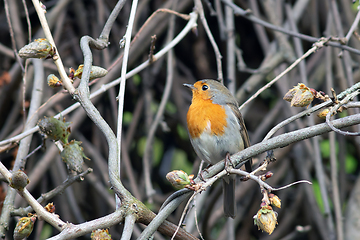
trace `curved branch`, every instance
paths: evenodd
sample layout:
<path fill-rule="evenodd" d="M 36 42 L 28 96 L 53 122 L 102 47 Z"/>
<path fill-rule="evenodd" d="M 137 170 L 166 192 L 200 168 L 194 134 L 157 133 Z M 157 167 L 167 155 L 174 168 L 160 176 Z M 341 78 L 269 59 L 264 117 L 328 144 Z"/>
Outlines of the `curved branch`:
<path fill-rule="evenodd" d="M 222 56 L 214 38 L 212 35 L 211 31 L 205 17 L 203 6 L 200 0 L 195 0 L 195 7 L 199 15 L 202 22 L 204 28 L 211 43 L 214 50 L 216 59 L 218 75 L 218 80 L 222 82 L 223 82 L 222 61 L 221 63 Z"/>

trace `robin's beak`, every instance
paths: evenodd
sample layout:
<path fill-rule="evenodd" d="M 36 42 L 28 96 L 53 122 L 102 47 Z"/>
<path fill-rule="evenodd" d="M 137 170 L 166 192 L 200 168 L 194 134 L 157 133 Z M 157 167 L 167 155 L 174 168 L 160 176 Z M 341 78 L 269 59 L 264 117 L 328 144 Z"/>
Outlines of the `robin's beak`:
<path fill-rule="evenodd" d="M 191 89 L 191 90 L 195 90 L 195 88 L 193 84 L 183 84 L 183 86 L 184 86 Z"/>

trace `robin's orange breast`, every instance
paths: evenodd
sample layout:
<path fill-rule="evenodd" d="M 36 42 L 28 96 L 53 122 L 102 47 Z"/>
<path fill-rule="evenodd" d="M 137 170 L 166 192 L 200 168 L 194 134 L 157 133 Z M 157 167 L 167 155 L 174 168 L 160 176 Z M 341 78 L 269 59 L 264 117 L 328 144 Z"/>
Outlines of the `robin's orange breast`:
<path fill-rule="evenodd" d="M 213 134 L 219 136 L 223 135 L 227 126 L 226 112 L 223 106 L 217 104 L 213 104 L 210 99 L 203 100 L 205 99 L 193 99 L 192 103 L 187 114 L 187 120 L 189 133 L 191 138 L 198 138 L 206 130 L 209 134 Z"/>

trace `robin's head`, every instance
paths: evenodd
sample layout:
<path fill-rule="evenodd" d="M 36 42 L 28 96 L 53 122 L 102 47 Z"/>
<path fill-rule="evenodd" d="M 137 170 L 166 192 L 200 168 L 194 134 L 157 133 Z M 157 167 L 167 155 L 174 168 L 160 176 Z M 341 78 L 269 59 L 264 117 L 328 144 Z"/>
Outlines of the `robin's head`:
<path fill-rule="evenodd" d="M 218 81 L 214 80 L 207 79 L 205 80 L 200 80 L 198 81 L 194 84 L 185 84 L 183 85 L 191 89 L 193 94 L 193 100 L 198 99 L 207 100 L 211 99 L 214 103 L 219 104 L 224 104 L 228 102 L 233 99 L 233 97 L 229 91 L 223 84 Z"/>

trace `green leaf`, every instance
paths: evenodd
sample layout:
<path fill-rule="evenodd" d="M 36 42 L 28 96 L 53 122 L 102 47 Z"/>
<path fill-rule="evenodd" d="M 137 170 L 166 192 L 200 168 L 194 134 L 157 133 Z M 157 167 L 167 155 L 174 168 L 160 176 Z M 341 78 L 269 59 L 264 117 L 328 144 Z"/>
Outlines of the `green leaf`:
<path fill-rule="evenodd" d="M 338 113 L 338 117 L 341 118 L 348 116 L 347 111 L 343 111 L 343 112 Z"/>
<path fill-rule="evenodd" d="M 329 158 L 330 156 L 330 143 L 328 139 L 324 140 L 323 139 L 320 143 L 320 147 L 321 153 L 323 158 Z M 338 142 L 335 142 L 335 151 L 337 155 L 339 151 L 339 149 Z"/>
<path fill-rule="evenodd" d="M 168 101 L 165 107 L 166 112 L 168 112 L 170 114 L 175 114 L 177 112 L 177 108 L 176 107 L 173 103 L 169 102 Z"/>
<path fill-rule="evenodd" d="M 352 9 L 354 13 L 357 13 L 358 12 L 359 2 L 360 1 L 355 1 L 352 5 Z"/>
<path fill-rule="evenodd" d="M 355 173 L 356 169 L 357 169 L 358 163 L 356 159 L 353 155 L 349 154 L 347 154 L 345 160 L 345 170 L 347 174 L 351 174 Z"/>
<path fill-rule="evenodd" d="M 163 142 L 156 138 L 155 139 L 153 146 L 153 166 L 158 166 L 160 164 L 164 151 Z"/>
<path fill-rule="evenodd" d="M 42 230 L 40 234 L 40 238 L 38 239 L 43 240 L 50 238 L 52 235 L 52 226 L 46 223 L 45 223 L 42 228 Z"/>
<path fill-rule="evenodd" d="M 144 154 L 146 143 L 146 137 L 143 137 L 139 139 L 137 143 L 137 151 L 138 155 L 142 157 Z"/>
<path fill-rule="evenodd" d="M 139 86 L 141 82 L 141 78 L 139 74 L 137 74 L 133 76 L 132 79 L 133 83 L 137 86 Z"/>
<path fill-rule="evenodd" d="M 320 142 L 320 147 L 321 153 L 323 158 L 329 158 L 330 156 L 330 144 L 328 139 L 324 140 Z"/>
<path fill-rule="evenodd" d="M 323 212 L 324 214 L 324 207 L 321 194 L 320 189 L 320 188 L 319 184 L 317 180 L 313 180 L 312 183 L 312 187 L 314 192 L 315 198 L 318 204 L 319 208 L 322 214 Z"/>
<path fill-rule="evenodd" d="M 129 125 L 131 123 L 133 116 L 133 114 L 131 112 L 127 111 L 125 111 L 123 117 L 123 124 L 125 125 Z"/>
<path fill-rule="evenodd" d="M 158 111 L 159 105 L 159 104 L 153 101 L 152 101 L 150 105 L 150 108 L 152 113 L 156 113 Z"/>
<path fill-rule="evenodd" d="M 162 141 L 161 141 L 156 138 L 155 138 L 154 142 L 151 147 L 153 160 L 153 166 L 157 166 L 160 162 L 163 154 L 163 145 Z M 141 137 L 143 138 L 140 138 L 137 144 L 137 151 L 139 156 L 143 157 L 146 145 L 146 137 Z"/>

